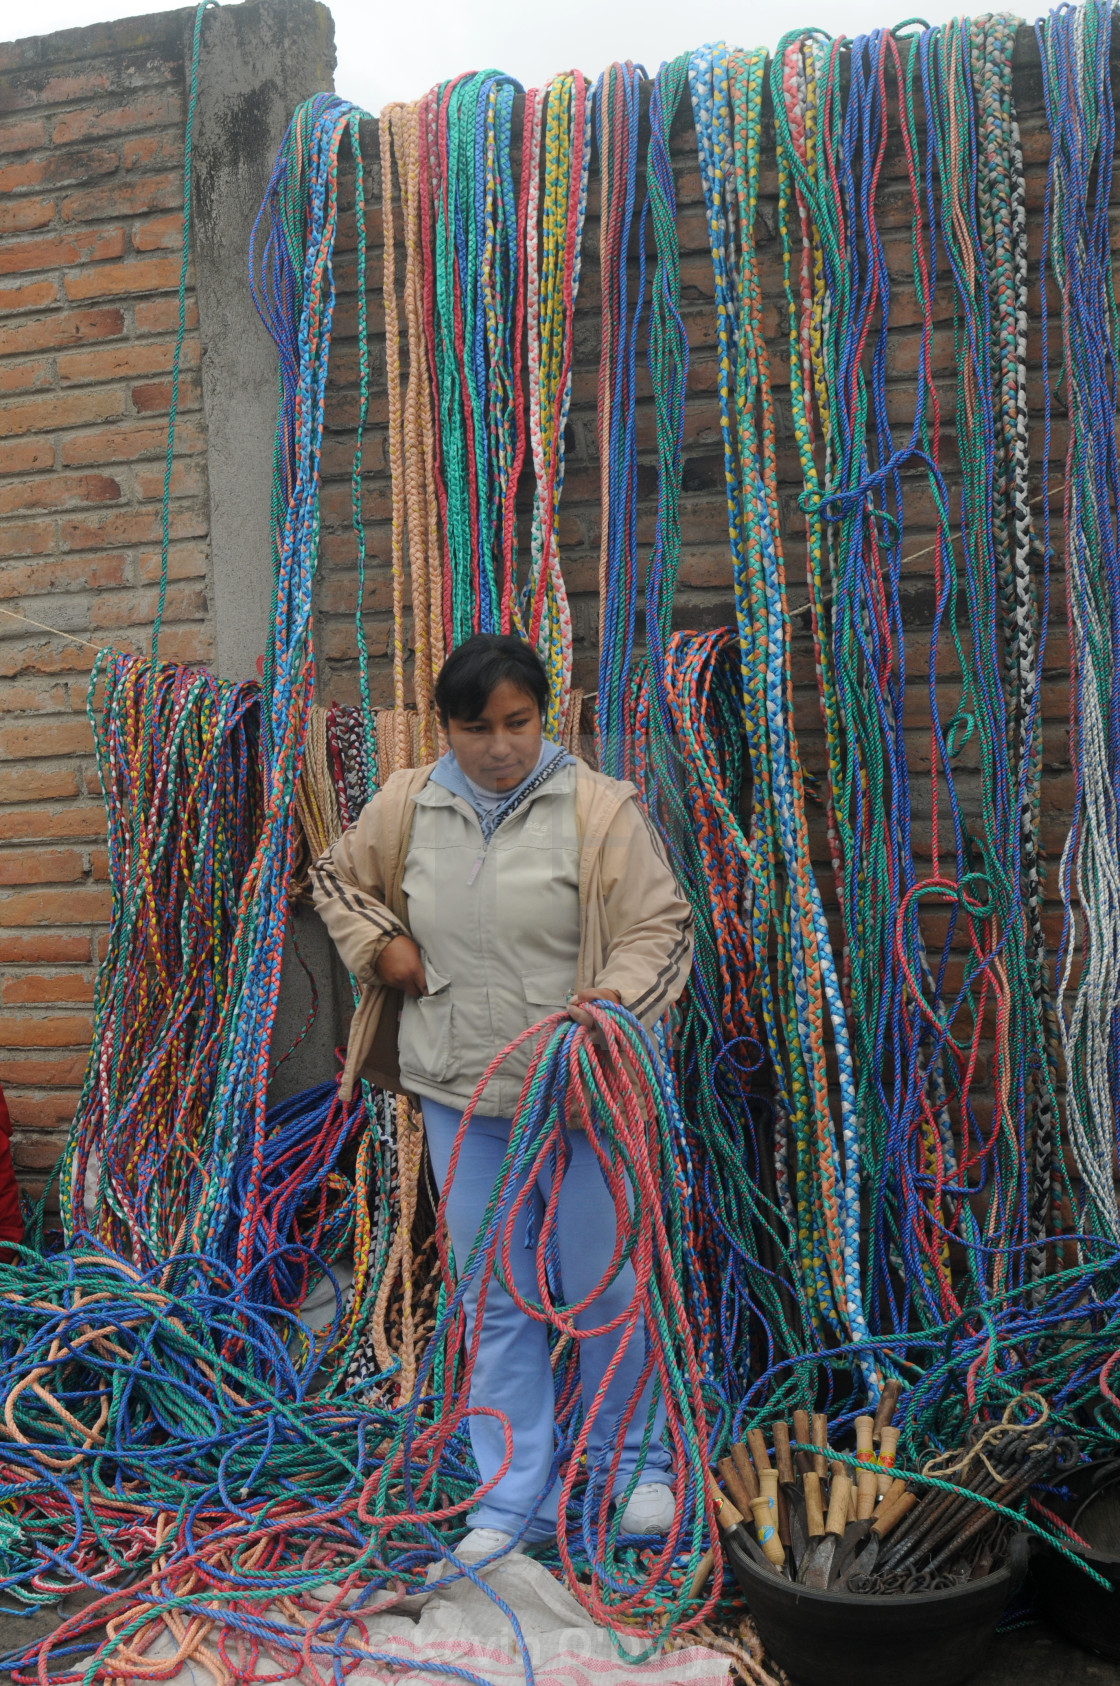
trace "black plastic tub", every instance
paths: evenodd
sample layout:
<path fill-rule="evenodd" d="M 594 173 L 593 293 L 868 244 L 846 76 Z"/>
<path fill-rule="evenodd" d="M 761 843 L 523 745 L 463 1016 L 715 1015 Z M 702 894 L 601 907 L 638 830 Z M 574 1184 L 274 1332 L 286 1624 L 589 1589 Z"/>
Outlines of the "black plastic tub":
<path fill-rule="evenodd" d="M 1077 1566 L 1049 1547 L 1044 1547 L 1032 1564 L 1032 1575 L 1041 1609 L 1048 1620 L 1076 1644 L 1109 1659 L 1120 1661 L 1120 1561 L 1092 1551 L 1078 1551 L 1078 1555 L 1111 1582 L 1110 1591 L 1093 1582 Z"/>
<path fill-rule="evenodd" d="M 1064 1555 L 1045 1545 L 1032 1560 L 1031 1574 L 1039 1606 L 1049 1621 L 1080 1647 L 1120 1662 L 1120 1557 L 1116 1553 L 1070 1546 L 1078 1556 L 1110 1582 L 1110 1590 L 1095 1583 Z M 1069 1484 L 1077 1497 L 1072 1505 L 1053 1505 L 1073 1526 L 1078 1526 L 1085 1505 L 1095 1492 L 1120 1482 L 1120 1462 L 1112 1460 L 1105 1464 L 1091 1465 L 1077 1472 Z"/>
<path fill-rule="evenodd" d="M 1026 1570 L 1027 1553 L 1025 1537 L 1017 1535 L 1008 1565 L 976 1582 L 926 1594 L 876 1596 L 807 1589 L 761 1568 L 728 1540 L 729 1559 L 767 1652 L 797 1686 L 945 1686 L 966 1680 L 981 1664 L 1005 1606 L 1018 1589 Z"/>

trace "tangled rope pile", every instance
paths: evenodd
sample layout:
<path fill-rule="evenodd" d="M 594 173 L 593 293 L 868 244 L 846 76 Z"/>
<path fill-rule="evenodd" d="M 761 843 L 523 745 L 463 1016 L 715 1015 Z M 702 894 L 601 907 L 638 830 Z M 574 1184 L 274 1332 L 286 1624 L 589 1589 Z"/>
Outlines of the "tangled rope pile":
<path fill-rule="evenodd" d="M 581 1457 L 594 1416 L 575 1409 L 578 1342 L 603 1331 L 578 1325 L 549 1264 L 558 1174 L 537 1243 L 539 1301 L 523 1307 L 556 1331 L 561 1508 L 558 1551 L 577 1596 L 600 1621 L 686 1628 L 712 1614 L 721 1578 L 699 1606 L 689 1593 L 712 1517 L 700 1377 L 681 1288 L 679 1207 L 661 1198 L 673 1149 L 670 1098 L 654 1045 L 624 1009 L 593 1009 L 598 1036 L 558 1014 L 541 1026 L 505 1162 L 472 1256 L 461 1262 L 406 1407 L 389 1408 L 390 1376 L 371 1395 L 338 1394 L 323 1363 L 345 1321 L 340 1295 L 329 1329 L 315 1342 L 294 1315 L 304 1273 L 328 1263 L 346 1229 L 347 1206 L 330 1206 L 331 1167 L 360 1117 L 348 1117 L 325 1085 L 317 1131 L 295 1106 L 272 1113 L 255 1256 L 241 1276 L 235 1270 L 237 1231 L 231 1228 L 229 1257 L 177 1254 L 144 1272 L 87 1241 L 62 1254 L 0 1267 L 0 1390 L 6 1398 L 1 1587 L 33 1603 L 81 1584 L 103 1594 L 36 1649 L 42 1679 L 54 1659 L 81 1654 L 86 1675 L 175 1668 L 189 1656 L 247 1679 L 258 1654 L 272 1656 L 290 1673 L 320 1657 L 362 1658 L 362 1607 L 342 1612 L 340 1598 L 360 1584 L 366 1605 L 379 1592 L 399 1598 L 423 1585 L 426 1566 L 452 1548 L 440 1525 L 457 1524 L 479 1494 L 465 1430 L 474 1347 L 463 1353 L 461 1304 L 467 1286 L 478 1279 L 481 1303 L 496 1270 L 507 1284 L 513 1231 L 532 1168 L 562 1165 L 566 1129 L 587 1130 L 615 1202 L 618 1241 L 607 1277 L 630 1261 L 637 1286 L 621 1317 L 623 1352 L 643 1321 L 649 1332 L 643 1375 L 666 1402 L 679 1503 L 672 1535 L 642 1562 L 620 1537 L 611 1495 L 622 1430 L 612 1424 L 610 1459 L 587 1471 Z M 239 1194 L 254 1164 L 247 1153 L 232 1179 Z M 328 1581 L 338 1590 L 325 1605 L 310 1595 Z M 284 1218 L 307 1215 L 311 1193 L 311 1234 Z"/>

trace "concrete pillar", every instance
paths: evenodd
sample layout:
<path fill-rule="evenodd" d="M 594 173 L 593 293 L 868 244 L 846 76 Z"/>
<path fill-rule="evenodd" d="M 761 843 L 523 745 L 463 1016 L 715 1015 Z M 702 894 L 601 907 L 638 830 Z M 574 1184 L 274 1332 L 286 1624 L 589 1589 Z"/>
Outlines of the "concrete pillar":
<path fill-rule="evenodd" d="M 202 383 L 207 429 L 217 666 L 220 678 L 254 678 L 268 635 L 272 582 L 269 517 L 273 441 L 277 407 L 276 351 L 256 312 L 248 286 L 249 237 L 279 146 L 296 105 L 315 92 L 332 90 L 335 60 L 333 20 L 327 7 L 316 0 L 254 0 L 248 4 L 211 9 L 203 20 L 194 139 L 194 254 L 202 352 Z"/>
<path fill-rule="evenodd" d="M 296 104 L 314 93 L 333 90 L 334 38 L 332 14 L 317 0 L 253 0 L 208 11 L 202 29 L 194 141 L 194 259 L 202 351 L 202 386 L 207 426 L 211 540 L 218 674 L 225 679 L 253 679 L 269 636 L 272 578 L 269 510 L 277 397 L 276 350 L 256 312 L 248 285 L 249 237 L 276 154 Z M 328 1078 L 335 1069 L 334 1054 L 350 1007 L 347 982 L 322 924 L 310 908 L 298 908 L 288 921 L 280 997 L 272 1043 L 275 1077 L 270 1093 L 273 1102 Z M 304 1034 L 313 996 L 310 972 L 318 998 L 314 1021 Z"/>

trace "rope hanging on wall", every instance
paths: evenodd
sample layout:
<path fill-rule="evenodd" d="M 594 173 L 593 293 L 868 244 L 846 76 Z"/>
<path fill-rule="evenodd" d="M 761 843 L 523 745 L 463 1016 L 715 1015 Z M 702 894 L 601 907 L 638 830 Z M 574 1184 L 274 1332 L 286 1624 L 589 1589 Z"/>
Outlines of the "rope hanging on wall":
<path fill-rule="evenodd" d="M 257 846 L 261 823 L 257 686 L 218 682 L 203 670 L 159 666 L 120 655 L 94 663 L 90 696 L 100 689 L 100 713 L 90 712 L 108 824 L 108 871 L 113 900 L 106 955 L 97 979 L 93 1049 L 60 1172 L 60 1205 L 67 1237 L 85 1230 L 145 1270 L 190 1243 L 192 1224 L 208 1186 L 226 1176 L 225 1151 L 210 1115 L 242 888 Z"/>
<path fill-rule="evenodd" d="M 1082 9 L 1057 11 L 1037 31 L 1043 54 L 1045 98 L 1052 139 L 1047 222 L 1049 267 L 1062 296 L 1062 333 L 1069 423 L 1063 515 L 1067 618 L 1074 705 L 1071 715 L 1071 758 L 1075 773 L 1074 819 L 1062 854 L 1059 883 L 1064 915 L 1056 976 L 1066 1070 L 1066 1111 L 1071 1143 L 1082 1179 L 1082 1225 L 1089 1233 L 1120 1242 L 1120 1217 L 1113 1169 L 1116 1150 L 1120 987 L 1117 789 L 1120 784 L 1120 643 L 1116 627 L 1120 595 L 1116 517 L 1118 467 L 1115 410 L 1115 308 L 1108 208 L 1115 149 L 1115 120 L 1110 72 L 1112 8 L 1096 0 Z"/>
<path fill-rule="evenodd" d="M 984 28 L 951 25 L 901 41 L 882 31 L 853 44 L 847 103 L 840 99 L 837 47 L 810 37 L 785 42 L 770 73 L 776 112 L 795 425 L 804 477 L 810 599 L 821 711 L 829 754 L 832 861 L 845 922 L 845 974 L 854 1034 L 858 1115 L 866 1121 L 870 1207 L 868 1311 L 874 1329 L 901 1329 L 917 1313 L 935 1324 L 970 1297 L 1041 1271 L 1043 1253 L 1023 1246 L 1047 1234 L 1055 1116 L 1046 1041 L 1046 992 L 1039 947 L 1037 617 L 1024 451 L 1022 167 L 1008 81 L 1014 27 L 994 19 Z M 891 125 L 887 88 L 894 80 L 912 213 L 913 303 L 923 327 L 910 438 L 896 437 L 887 386 L 891 294 L 881 240 L 855 234 L 875 227 L 875 190 Z M 938 611 L 929 660 L 931 794 L 921 808 L 905 753 L 906 507 L 924 494 L 935 513 L 934 577 Z M 948 251 L 958 353 L 957 429 L 963 474 L 961 579 L 953 546 L 932 350 L 939 237 Z M 996 1013 L 995 1114 L 989 1131 L 979 1122 L 970 1093 L 989 1006 Z M 953 719 L 942 721 L 936 694 L 945 626 L 962 689 Z M 981 799 L 960 798 L 961 753 L 970 738 L 980 747 Z M 1019 1146 L 1030 1119 L 1043 1194 L 1030 1196 Z M 966 1244 L 968 1287 L 952 1284 L 947 1233 Z M 914 817 L 931 828 L 933 871 L 920 871 Z M 939 838 L 948 814 L 955 864 L 942 870 Z M 913 101 L 916 90 L 925 107 L 926 156 L 923 162 Z M 976 1229 L 971 1197 L 989 1204 L 985 1233 Z M 813 451 L 818 425 L 827 443 L 823 480 Z M 823 567 L 827 555 L 831 606 L 826 612 Z M 940 955 L 927 957 L 927 938 L 936 936 Z"/>
<path fill-rule="evenodd" d="M 771 930 L 777 938 L 778 991 L 788 1066 L 775 1086 L 785 1105 L 794 1142 L 797 1216 L 807 1288 L 820 1332 L 858 1341 L 865 1335 L 859 1250 L 859 1144 L 848 1032 L 820 896 L 810 861 L 802 770 L 794 731 L 787 613 L 777 497 L 774 418 L 766 346 L 760 328 L 761 294 L 754 240 L 758 184 L 761 98 L 767 60 L 765 54 L 734 54 L 718 48 L 691 55 L 690 79 L 715 276 L 721 412 L 742 674 L 744 720 L 755 783 L 750 852 L 755 908 L 756 964 L 765 969 Z M 843 1160 L 833 1136 L 823 1034 L 827 1006 L 839 1072 Z M 782 1045 L 771 1041 L 771 1065 L 778 1073 L 784 1065 Z M 866 1378 L 873 1400 L 878 1390 L 870 1360 Z"/>
<path fill-rule="evenodd" d="M 631 291 L 630 247 L 636 201 L 641 67 L 612 65 L 601 77 L 595 91 L 595 118 L 600 180 L 599 254 L 601 305 L 601 334 L 597 418 L 601 487 L 600 504 L 598 750 L 600 769 L 613 777 L 629 777 L 631 757 L 625 721 L 626 681 L 633 663 L 637 595 L 637 485 L 636 342 L 647 290 L 645 239 L 639 241 L 636 283 Z"/>

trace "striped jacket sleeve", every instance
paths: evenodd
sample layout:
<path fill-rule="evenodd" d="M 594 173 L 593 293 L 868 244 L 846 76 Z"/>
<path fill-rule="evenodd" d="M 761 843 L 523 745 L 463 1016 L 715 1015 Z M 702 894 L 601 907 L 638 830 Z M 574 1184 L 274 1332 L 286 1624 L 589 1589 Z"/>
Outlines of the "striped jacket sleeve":
<path fill-rule="evenodd" d="M 364 808 L 358 819 L 315 863 L 310 874 L 313 902 L 348 969 L 363 986 L 375 982 L 374 966 L 386 944 L 406 930 L 387 905 L 386 879 L 391 845 L 387 833 L 388 806 L 378 792 Z"/>
<path fill-rule="evenodd" d="M 604 962 L 595 979 L 595 987 L 617 990 L 623 1004 L 649 1027 L 682 995 L 692 964 L 694 919 L 691 908 L 677 885 L 661 842 L 639 802 L 632 797 L 621 804 L 604 838 L 601 855 L 601 883 L 604 900 L 607 942 Z"/>

